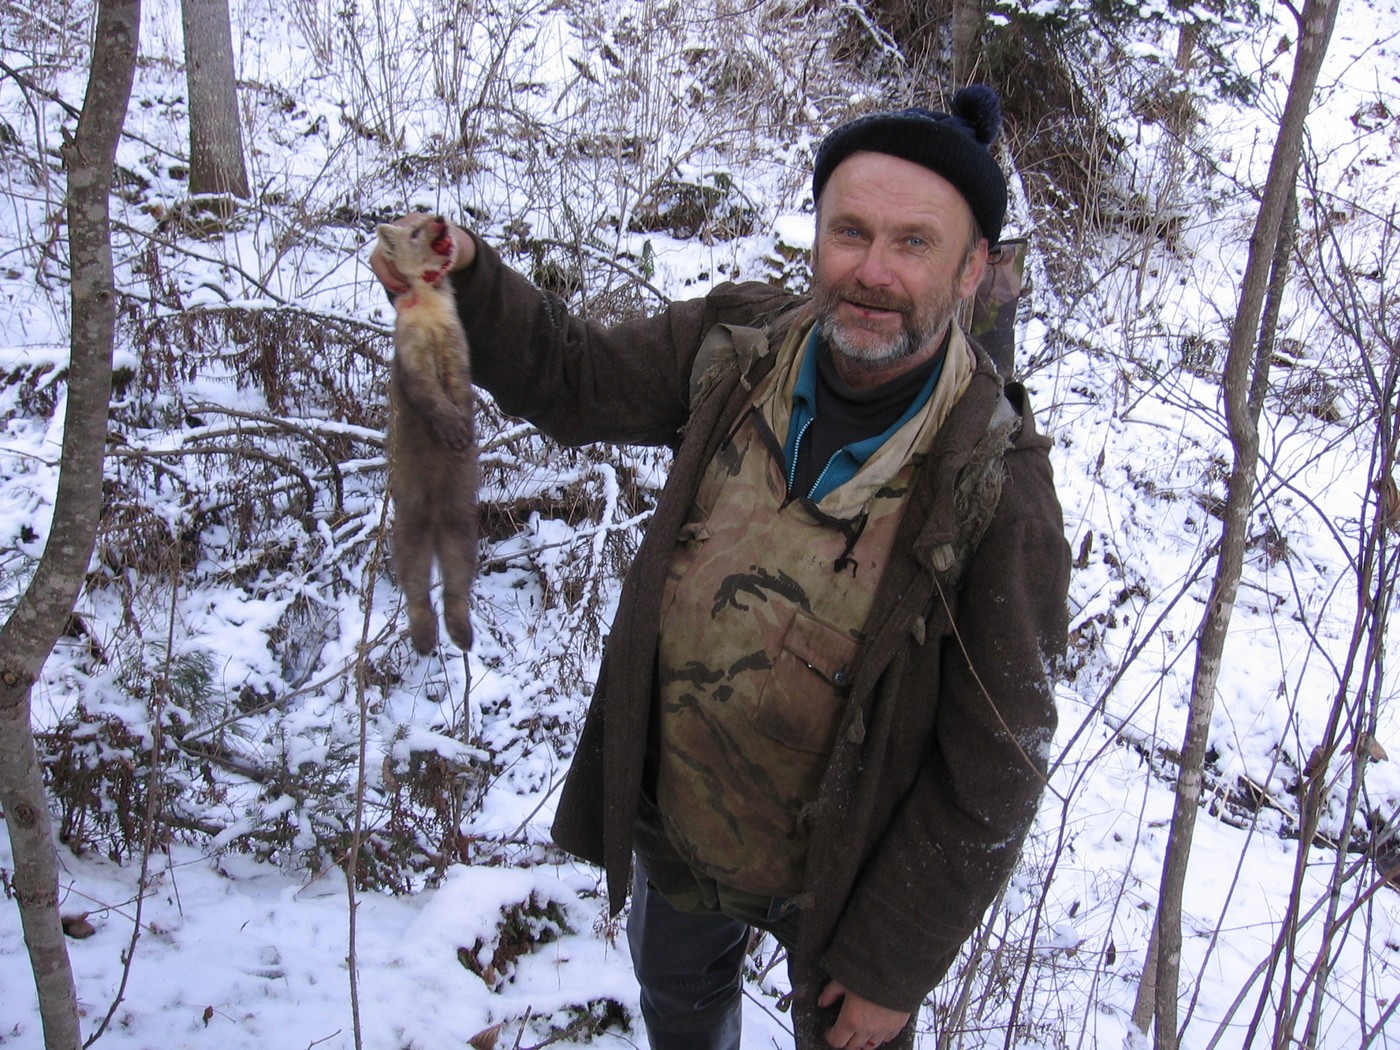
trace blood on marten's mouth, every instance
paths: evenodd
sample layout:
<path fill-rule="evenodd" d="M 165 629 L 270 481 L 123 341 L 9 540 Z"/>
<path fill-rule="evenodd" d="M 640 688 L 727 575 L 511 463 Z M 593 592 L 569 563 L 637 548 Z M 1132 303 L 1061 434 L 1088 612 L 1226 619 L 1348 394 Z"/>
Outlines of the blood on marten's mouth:
<path fill-rule="evenodd" d="M 453 240 L 449 229 L 446 223 L 440 223 L 439 231 L 431 243 L 432 250 L 437 254 L 444 256 L 450 256 L 453 251 Z"/>

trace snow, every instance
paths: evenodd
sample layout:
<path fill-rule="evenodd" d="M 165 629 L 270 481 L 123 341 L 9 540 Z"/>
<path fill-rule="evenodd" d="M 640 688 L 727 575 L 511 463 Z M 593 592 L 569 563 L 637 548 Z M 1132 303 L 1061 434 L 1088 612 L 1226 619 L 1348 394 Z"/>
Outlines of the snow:
<path fill-rule="evenodd" d="M 482 498 L 513 516 L 487 531 L 476 593 L 477 647 L 421 660 L 402 639 L 403 617 L 383 546 L 383 365 L 390 317 L 365 263 L 374 223 L 410 209 L 440 210 L 483 231 L 517 266 L 582 270 L 603 309 L 638 276 L 663 296 L 698 296 L 727 278 L 800 280 L 811 241 L 811 151 L 823 129 L 884 89 L 852 79 L 817 44 L 836 35 L 816 11 L 797 31 L 778 6 L 233 2 L 250 176 L 260 195 L 235 221 L 212 231 L 182 219 L 186 146 L 179 12 L 173 0 L 144 4 L 141 65 L 118 158 L 134 182 L 112 199 L 123 300 L 108 523 L 77 611 L 85 630 L 61 638 L 32 697 L 41 735 L 67 729 L 81 753 L 145 772 L 155 708 L 201 760 L 167 753 L 178 816 L 206 829 L 156 843 L 142 892 L 140 857 L 118 847 L 116 826 L 144 806 L 137 784 L 86 813 L 78 849 L 60 848 L 62 914 L 86 914 L 96 933 L 67 941 L 88 1036 L 118 1001 L 101 1044 L 114 1047 L 457 1047 L 499 1024 L 496 1046 L 584 1040 L 579 1011 L 616 1009 L 596 1042 L 642 1046 L 636 988 L 619 922 L 608 915 L 599 872 L 567 859 L 548 840 L 619 579 L 664 478 L 666 456 L 649 450 L 550 447 L 485 406 Z M 919 1045 L 932 1049 L 937 1031 L 966 989 L 963 1046 L 1144 1046 L 1129 1022 L 1160 882 L 1194 661 L 1231 457 L 1218 382 L 1255 208 L 1292 59 L 1288 17 L 1239 34 L 1230 14 L 1193 12 L 1230 33 L 1230 58 L 1261 89 L 1253 103 L 1195 84 L 1203 129 L 1183 153 L 1162 126 L 1120 110 L 1121 170 L 1132 184 L 1102 187 L 1105 202 L 1140 195 L 1183 219 L 1175 246 L 1105 227 L 1085 264 L 1103 268 L 1072 302 L 1052 282 L 1023 189 L 1009 227 L 1031 237 L 1032 310 L 1020 319 L 1018 356 L 1052 455 L 1075 558 L 1069 668 L 1058 684 L 1051 780 L 1023 865 L 950 978 L 930 999 Z M 1355 621 L 1369 599 L 1357 582 L 1356 540 L 1371 514 L 1379 462 L 1359 354 L 1336 334 L 1307 282 L 1297 276 L 1282 317 L 1272 396 L 1261 419 L 1260 494 L 1214 705 L 1207 801 L 1197 820 L 1187 893 L 1182 991 L 1183 1046 L 1248 1046 L 1262 995 L 1265 1036 L 1281 997 L 1294 993 L 1316 954 L 1338 861 L 1359 867 L 1340 897 L 1358 916 L 1332 945 L 1333 973 L 1321 1004 L 1321 1046 L 1400 1043 L 1400 1024 L 1384 1012 L 1400 996 L 1400 896 L 1376 877 L 1360 847 L 1400 820 L 1397 672 L 1386 662 L 1342 687 Z M 69 336 L 61 173 L 53 162 L 64 110 L 11 76 L 0 77 L 0 613 L 8 616 L 44 548 L 56 493 Z M 1300 199 L 1307 244 L 1335 242 L 1374 299 L 1394 265 L 1390 227 L 1397 144 L 1395 0 L 1346 0 L 1309 122 L 1309 189 Z M 44 89 L 79 104 L 86 84 L 86 7 L 14 6 L 0 17 L 6 63 Z M 1364 729 L 1397 757 L 1369 763 L 1352 827 L 1345 826 L 1350 757 L 1344 749 L 1318 809 L 1322 840 L 1351 836 L 1352 853 L 1318 844 L 1299 868 L 1299 776 L 1325 734 L 1339 688 Z M 683 238 L 630 228 L 644 187 L 674 179 L 719 187 L 754 207 L 748 236 Z M 0 904 L 0 1046 L 43 1044 L 17 908 Z M 744 1047 L 791 1046 L 779 1007 L 786 974 L 766 940 L 746 984 Z M 1112 60 L 1127 83 L 1149 84 L 1173 60 L 1177 5 L 1140 3 L 1150 29 Z M 1257 974 L 1278 941 L 1296 870 L 1302 910 L 1319 909 L 1298 935 L 1293 992 Z M 532 920 L 536 949 L 484 979 L 499 927 L 511 908 L 549 915 Z M 372 831 L 361 874 L 378 882 L 350 894 L 341 867 L 351 827 Z M 999 4 L 998 18 L 1075 15 L 1080 5 L 1051 0 Z M 0 884 L 10 898 L 11 844 L 0 829 Z M 1379 368 L 1392 348 L 1372 333 L 1366 350 Z M 656 294 L 633 289 L 623 305 L 651 308 Z"/>

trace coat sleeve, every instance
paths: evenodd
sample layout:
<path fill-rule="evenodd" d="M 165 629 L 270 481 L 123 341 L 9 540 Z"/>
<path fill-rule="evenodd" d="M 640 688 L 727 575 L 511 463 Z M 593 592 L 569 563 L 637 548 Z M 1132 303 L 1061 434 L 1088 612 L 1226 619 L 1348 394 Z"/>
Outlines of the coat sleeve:
<path fill-rule="evenodd" d="M 934 739 L 910 790 L 862 870 L 821 964 L 826 972 L 858 994 L 888 1008 L 913 1012 L 944 975 L 1015 865 L 1042 793 L 1056 718 L 1050 674 L 1066 647 L 1069 553 L 1046 454 L 1039 451 L 1006 456 L 1008 474 L 999 508 L 963 579 L 952 633 L 942 639 L 940 669 Z"/>
<path fill-rule="evenodd" d="M 503 412 L 527 419 L 562 444 L 577 445 L 601 441 L 630 444 L 673 445 L 688 416 L 691 365 L 705 332 L 716 323 L 751 324 L 793 297 L 760 282 L 720 285 L 705 297 L 671 304 L 658 314 L 609 326 L 572 316 L 561 299 L 539 289 L 506 266 L 494 250 L 474 235 L 478 254 L 473 266 L 453 276 L 457 300 L 470 348 L 474 383 L 490 391 Z"/>

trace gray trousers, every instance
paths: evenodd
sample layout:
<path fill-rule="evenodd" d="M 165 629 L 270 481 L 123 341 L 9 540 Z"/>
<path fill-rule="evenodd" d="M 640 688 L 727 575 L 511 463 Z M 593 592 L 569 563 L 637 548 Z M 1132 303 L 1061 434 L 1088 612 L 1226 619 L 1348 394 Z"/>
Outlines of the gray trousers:
<path fill-rule="evenodd" d="M 830 1050 L 824 1035 L 837 1020 L 841 1004 L 820 1008 L 815 1003 L 826 978 L 815 972 L 804 987 L 794 971 L 792 954 L 799 934 L 800 913 L 783 899 L 772 899 L 766 911 L 756 910 L 753 897 L 739 902 L 713 893 L 717 885 L 697 875 L 697 881 L 704 884 L 697 905 L 702 911 L 682 910 L 671 905 L 647 875 L 645 858 L 639 853 L 634 856 L 633 892 L 627 924 L 628 942 L 641 992 L 641 1008 L 651 1050 L 740 1050 L 743 966 L 753 927 L 771 932 L 788 951 L 789 974 L 794 988 L 790 1011 L 797 1050 Z M 879 1050 L 913 1050 L 917 1010 L 898 1036 Z"/>
<path fill-rule="evenodd" d="M 627 936 L 635 973 L 641 987 L 641 1007 L 651 1050 L 738 1050 L 740 1042 L 743 968 L 751 933 L 750 922 L 718 912 L 695 913 L 678 910 L 652 885 L 640 856 L 635 859 L 631 907 L 627 922 Z M 758 923 L 772 930 L 789 949 L 796 932 L 796 913 L 773 908 L 772 922 Z"/>

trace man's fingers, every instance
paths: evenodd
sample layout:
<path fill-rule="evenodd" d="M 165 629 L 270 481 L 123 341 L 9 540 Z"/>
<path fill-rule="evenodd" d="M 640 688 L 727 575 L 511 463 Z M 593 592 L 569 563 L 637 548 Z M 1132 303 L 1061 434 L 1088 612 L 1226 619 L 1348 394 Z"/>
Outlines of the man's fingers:
<path fill-rule="evenodd" d="M 882 1007 L 851 992 L 837 982 L 831 981 L 824 987 L 817 1000 L 819 1007 L 831 1006 L 839 1000 L 842 1005 L 836 1021 L 826 1035 L 826 1042 L 837 1050 L 872 1050 L 897 1036 L 907 1022 L 909 1014 Z"/>
<path fill-rule="evenodd" d="M 464 229 L 454 224 L 449 224 L 449 228 L 455 244 L 455 251 L 453 265 L 453 270 L 462 270 L 470 267 L 475 260 L 476 250 L 476 243 L 470 234 Z"/>
<path fill-rule="evenodd" d="M 370 256 L 369 263 L 373 272 L 387 290 L 394 294 L 401 294 L 408 291 L 408 285 L 401 274 L 393 267 L 385 257 L 380 247 L 376 246 Z"/>
<path fill-rule="evenodd" d="M 828 982 L 819 994 L 817 1001 L 818 1007 L 825 1008 L 833 1005 L 845 995 L 846 989 L 838 982 L 833 980 Z"/>
<path fill-rule="evenodd" d="M 858 1039 L 857 1034 L 847 1026 L 838 1022 L 828 1032 L 826 1036 L 827 1043 L 838 1050 L 859 1050 L 863 1044 L 863 1040 Z"/>

